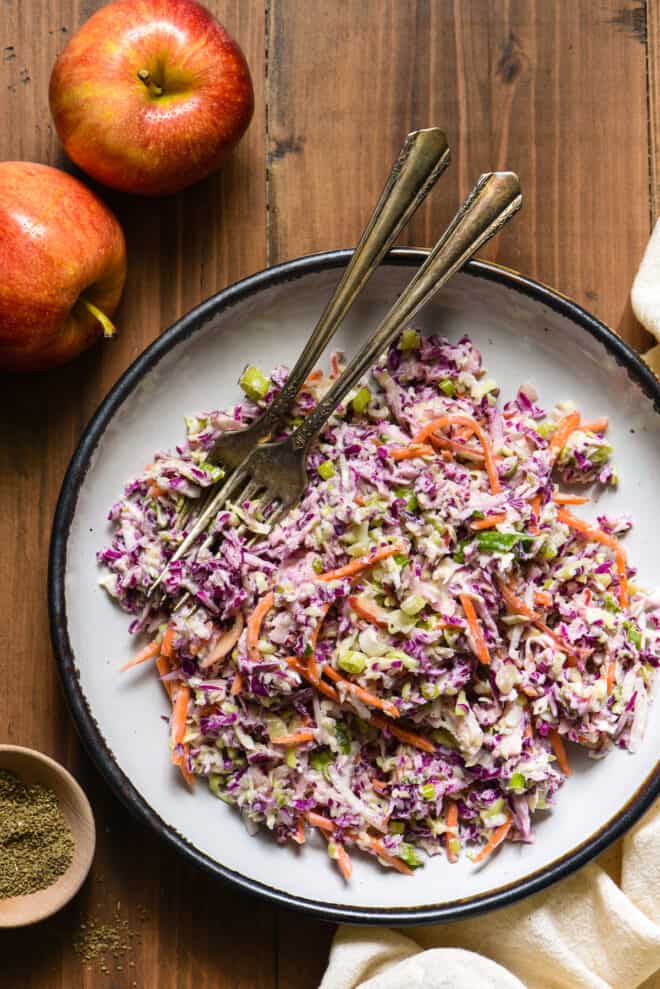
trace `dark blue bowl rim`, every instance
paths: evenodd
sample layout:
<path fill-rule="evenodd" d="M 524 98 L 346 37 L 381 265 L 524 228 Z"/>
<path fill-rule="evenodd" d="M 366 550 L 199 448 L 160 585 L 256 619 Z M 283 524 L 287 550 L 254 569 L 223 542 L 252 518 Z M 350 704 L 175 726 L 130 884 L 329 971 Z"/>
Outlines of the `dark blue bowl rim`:
<path fill-rule="evenodd" d="M 153 810 L 118 765 L 97 724 L 81 687 L 69 636 L 65 600 L 65 577 L 68 537 L 78 495 L 99 440 L 121 405 L 143 378 L 173 347 L 200 329 L 216 314 L 268 288 L 312 274 L 345 266 L 352 252 L 345 249 L 302 257 L 258 272 L 220 291 L 182 317 L 151 344 L 122 375 L 99 406 L 84 431 L 64 477 L 54 517 L 49 556 L 48 593 L 51 638 L 67 703 L 87 752 L 115 794 L 137 818 L 146 823 L 188 859 L 210 873 L 247 892 L 263 897 L 275 904 L 299 910 L 331 922 L 397 926 L 461 920 L 509 904 L 544 889 L 587 863 L 630 828 L 654 802 L 660 792 L 660 762 L 616 815 L 582 843 L 539 870 L 505 886 L 458 900 L 415 907 L 366 907 L 318 902 L 278 890 L 227 868 L 197 849 Z M 501 265 L 480 261 L 469 261 L 462 270 L 470 276 L 502 284 L 563 315 L 602 344 L 660 411 L 660 382 L 638 354 L 612 330 L 574 302 L 548 287 Z M 428 253 L 420 249 L 401 249 L 390 252 L 384 264 L 417 267 Z"/>

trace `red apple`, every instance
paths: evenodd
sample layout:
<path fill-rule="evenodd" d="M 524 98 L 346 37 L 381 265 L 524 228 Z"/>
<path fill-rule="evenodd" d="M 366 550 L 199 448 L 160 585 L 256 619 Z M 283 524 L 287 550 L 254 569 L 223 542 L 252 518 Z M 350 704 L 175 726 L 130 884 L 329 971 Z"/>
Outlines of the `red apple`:
<path fill-rule="evenodd" d="M 251 119 L 254 102 L 249 69 L 240 48 L 208 10 L 193 0 L 117 0 L 96 12 L 71 39 L 55 64 L 50 82 L 50 104 L 57 131 L 69 156 L 81 169 L 108 186 L 147 196 L 171 194 L 212 173 L 243 135 Z"/>
<path fill-rule="evenodd" d="M 124 237 L 118 221 L 103 203 L 77 179 L 55 168 L 30 162 L 0 162 L 0 370 L 38 370 L 64 363 L 86 348 L 102 334 L 112 335 L 114 328 L 109 319 L 119 302 L 126 275 L 126 257 Z"/>

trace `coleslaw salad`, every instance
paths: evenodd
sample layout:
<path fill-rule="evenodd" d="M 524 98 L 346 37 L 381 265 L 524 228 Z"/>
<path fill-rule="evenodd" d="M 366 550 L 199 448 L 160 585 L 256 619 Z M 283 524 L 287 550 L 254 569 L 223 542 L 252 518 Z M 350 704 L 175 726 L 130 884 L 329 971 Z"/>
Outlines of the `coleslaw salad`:
<path fill-rule="evenodd" d="M 99 554 L 105 588 L 133 617 L 131 630 L 152 640 L 127 666 L 153 661 L 171 702 L 170 755 L 189 785 L 202 776 L 217 797 L 237 807 L 251 830 L 265 824 L 279 842 L 304 843 L 310 826 L 325 836 L 330 856 L 348 879 L 353 848 L 406 875 L 424 864 L 423 853 L 482 862 L 505 841 L 533 841 L 532 816 L 550 809 L 570 770 L 570 742 L 601 758 L 614 744 L 634 751 L 642 737 L 660 652 L 660 598 L 637 585 L 622 539 L 632 522 L 603 516 L 588 524 L 574 512 L 599 488 L 617 483 L 605 420 L 583 421 L 578 410 L 566 402 L 545 413 L 530 385 L 501 405 L 496 383 L 483 371 L 481 356 L 466 337 L 456 343 L 408 330 L 336 412 L 308 457 L 309 484 L 301 503 L 271 533 L 256 504 L 243 501 L 226 507 L 215 519 L 216 552 L 200 549 L 169 567 L 162 603 L 147 598 L 147 590 L 186 533 L 177 526 L 186 498 L 199 498 L 223 473 L 205 459 L 217 435 L 250 422 L 283 386 L 287 369 L 247 369 L 241 380 L 247 399 L 228 412 L 211 411 L 186 419 L 187 442 L 171 452 L 160 452 L 111 509 L 112 543 Z M 335 355 L 329 376 L 314 371 L 301 392 L 288 425 L 292 429 L 315 405 L 341 367 Z M 173 610 L 183 590 L 191 594 L 186 607 Z"/>

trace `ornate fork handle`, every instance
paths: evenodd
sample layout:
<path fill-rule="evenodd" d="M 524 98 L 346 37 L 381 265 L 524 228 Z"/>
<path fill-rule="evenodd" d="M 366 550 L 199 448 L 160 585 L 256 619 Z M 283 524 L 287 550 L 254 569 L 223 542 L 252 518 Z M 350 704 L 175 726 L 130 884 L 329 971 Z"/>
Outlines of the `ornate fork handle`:
<path fill-rule="evenodd" d="M 384 189 L 340 282 L 324 310 L 279 395 L 249 429 L 251 445 L 272 434 L 287 415 L 298 392 L 358 295 L 402 230 L 450 162 L 450 150 L 444 132 L 436 127 L 412 132 L 408 135 L 394 164 Z M 235 457 L 240 462 L 248 450 Z M 238 434 L 227 434 L 237 442 Z"/>
<path fill-rule="evenodd" d="M 308 447 L 345 396 L 371 367 L 380 355 L 393 341 L 406 324 L 447 281 L 475 251 L 494 235 L 521 206 L 522 198 L 518 177 L 513 172 L 496 172 L 483 175 L 443 236 L 373 335 L 348 365 L 317 406 L 292 435 L 291 442 L 295 450 L 303 450 Z"/>

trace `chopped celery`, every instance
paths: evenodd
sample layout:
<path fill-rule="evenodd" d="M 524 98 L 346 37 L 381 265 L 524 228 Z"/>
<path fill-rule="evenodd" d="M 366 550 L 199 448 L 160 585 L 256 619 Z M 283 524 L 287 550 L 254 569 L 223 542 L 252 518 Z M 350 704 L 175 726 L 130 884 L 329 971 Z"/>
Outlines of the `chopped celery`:
<path fill-rule="evenodd" d="M 334 465 L 331 460 L 327 460 L 322 462 L 317 469 L 320 476 L 323 480 L 328 480 L 335 475 L 335 470 Z"/>
<path fill-rule="evenodd" d="M 279 717 L 275 715 L 267 715 L 264 719 L 269 737 L 274 738 L 285 736 L 289 733 L 289 729 L 286 723 Z"/>
<path fill-rule="evenodd" d="M 356 675 L 362 673 L 366 665 L 366 657 L 362 653 L 355 651 L 351 651 L 342 656 L 338 660 L 338 666 L 346 672 Z"/>
<path fill-rule="evenodd" d="M 514 772 L 511 777 L 508 783 L 508 789 L 516 791 L 524 790 L 527 784 L 525 776 L 519 772 Z"/>
<path fill-rule="evenodd" d="M 558 554 L 558 551 L 553 545 L 546 541 L 541 548 L 540 555 L 542 559 L 547 560 L 551 560 L 555 559 Z"/>
<path fill-rule="evenodd" d="M 352 401 L 352 407 L 356 414 L 363 414 L 371 400 L 371 393 L 369 387 L 363 386 L 357 392 Z"/>
<path fill-rule="evenodd" d="M 465 548 L 472 542 L 472 538 L 467 538 L 459 541 L 453 554 L 454 561 L 461 564 L 465 562 Z"/>
<path fill-rule="evenodd" d="M 490 552 L 508 552 L 520 541 L 523 536 L 521 533 L 502 533 L 495 530 L 488 530 L 477 533 L 477 541 L 479 550 Z"/>
<path fill-rule="evenodd" d="M 623 623 L 629 639 L 637 649 L 640 649 L 642 644 L 642 637 L 641 633 L 635 624 L 629 621 Z"/>
<path fill-rule="evenodd" d="M 225 471 L 221 468 L 206 461 L 204 461 L 198 466 L 203 470 L 209 474 L 212 482 L 215 482 L 224 477 Z"/>
<path fill-rule="evenodd" d="M 460 852 L 461 847 L 459 838 L 454 837 L 449 839 L 447 846 L 449 852 L 454 856 L 458 856 Z"/>
<path fill-rule="evenodd" d="M 490 806 L 481 810 L 481 817 L 485 820 L 495 817 L 503 812 L 504 806 L 504 798 L 499 798 L 493 802 Z"/>
<path fill-rule="evenodd" d="M 319 772 L 323 772 L 334 760 L 334 756 L 330 749 L 326 748 L 321 748 L 312 752 L 310 756 L 310 764 L 313 769 Z"/>
<path fill-rule="evenodd" d="M 609 594 L 604 595 L 604 606 L 605 610 L 611 613 L 617 613 L 621 610 L 615 599 Z"/>
<path fill-rule="evenodd" d="M 240 386 L 248 397 L 254 401 L 262 399 L 268 392 L 270 385 L 270 380 L 264 375 L 262 371 L 250 364 L 245 370 L 239 381 Z"/>
<path fill-rule="evenodd" d="M 454 397 L 456 393 L 456 388 L 454 383 L 451 379 L 445 378 L 440 381 L 438 386 L 441 391 L 448 397 Z"/>
<path fill-rule="evenodd" d="M 436 798 L 436 793 L 435 788 L 432 783 L 428 783 L 420 786 L 420 793 L 424 800 L 430 801 Z"/>
<path fill-rule="evenodd" d="M 343 754 L 350 754 L 351 748 L 351 737 L 349 732 L 343 723 L 337 721 L 336 725 L 335 732 L 340 749 Z"/>
<path fill-rule="evenodd" d="M 324 566 L 322 561 L 320 557 L 315 557 L 312 562 L 312 568 L 314 572 L 318 575 L 322 574 L 324 570 Z"/>
<path fill-rule="evenodd" d="M 288 747 L 286 754 L 286 763 L 289 768 L 294 769 L 296 768 L 296 749 L 293 747 Z M 282 805 L 287 801 L 283 801 Z"/>
<path fill-rule="evenodd" d="M 403 567 L 409 563 L 409 558 L 402 554 L 396 554 L 392 557 L 394 561 L 398 566 Z"/>
<path fill-rule="evenodd" d="M 411 868 L 417 868 L 421 866 L 422 862 L 413 846 L 405 842 L 401 842 L 397 850 L 397 855 Z"/>
<path fill-rule="evenodd" d="M 450 748 L 457 748 L 457 742 L 453 735 L 446 729 L 441 728 L 433 731 L 432 736 L 433 740 L 440 744 Z"/>
<path fill-rule="evenodd" d="M 401 610 L 407 615 L 411 617 L 416 615 L 425 608 L 426 603 L 425 599 L 419 594 L 411 594 L 401 604 Z"/>
<path fill-rule="evenodd" d="M 420 335 L 414 330 L 410 328 L 406 328 L 402 333 L 399 346 L 400 350 L 405 351 L 415 349 L 419 349 L 421 342 Z"/>
<path fill-rule="evenodd" d="M 212 773 L 208 779 L 209 788 L 215 797 L 222 799 L 221 788 L 223 781 L 223 777 L 219 774 Z"/>
<path fill-rule="evenodd" d="M 405 821 L 390 821 L 389 827 L 391 832 L 395 834 L 403 834 L 405 831 Z"/>

